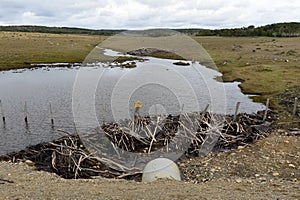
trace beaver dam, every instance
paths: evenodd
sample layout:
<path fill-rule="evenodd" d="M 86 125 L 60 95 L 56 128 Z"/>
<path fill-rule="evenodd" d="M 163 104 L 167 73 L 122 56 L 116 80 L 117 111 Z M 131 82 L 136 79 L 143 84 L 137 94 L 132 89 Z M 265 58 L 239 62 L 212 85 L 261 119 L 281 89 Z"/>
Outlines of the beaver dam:
<path fill-rule="evenodd" d="M 118 123 L 104 123 L 95 135 L 106 139 L 106 143 L 101 143 L 97 148 L 99 154 L 89 151 L 93 149 L 89 144 L 86 147 L 86 141 L 91 141 L 95 136 L 94 134 L 91 136 L 82 140 L 79 136 L 64 132 L 64 136 L 54 141 L 27 147 L 23 150 L 0 156 L 0 160 L 16 162 L 20 161 L 33 162 L 38 170 L 43 170 L 56 173 L 65 178 L 90 178 L 93 176 L 101 176 L 111 178 L 122 178 L 140 180 L 143 167 L 145 163 L 155 157 L 165 157 L 177 155 L 176 161 L 183 161 L 188 158 L 193 157 L 204 156 L 211 151 L 215 152 L 234 149 L 252 143 L 261 138 L 268 136 L 268 130 L 275 116 L 270 110 L 265 121 L 263 118 L 264 112 L 259 112 L 255 114 L 221 115 L 215 115 L 208 113 L 195 113 L 183 114 L 175 116 L 170 115 L 149 117 L 143 117 L 137 116 L 132 120 L 123 120 Z M 133 153 L 134 157 L 133 162 L 129 162 L 131 154 L 128 157 L 128 152 Z M 115 152 L 108 156 L 107 152 Z"/>

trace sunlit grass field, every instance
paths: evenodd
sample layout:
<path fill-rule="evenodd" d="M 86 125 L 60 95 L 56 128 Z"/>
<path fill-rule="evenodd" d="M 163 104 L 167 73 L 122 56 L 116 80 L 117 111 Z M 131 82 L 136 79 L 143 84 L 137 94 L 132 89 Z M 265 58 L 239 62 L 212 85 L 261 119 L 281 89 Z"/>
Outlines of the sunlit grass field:
<path fill-rule="evenodd" d="M 53 34 L 33 33 L 11 32 L 0 32 L 0 70 L 29 67 L 30 64 L 37 63 L 65 62 L 82 62 L 87 54 L 100 42 L 105 38 L 101 36 L 74 35 L 60 34 Z"/>

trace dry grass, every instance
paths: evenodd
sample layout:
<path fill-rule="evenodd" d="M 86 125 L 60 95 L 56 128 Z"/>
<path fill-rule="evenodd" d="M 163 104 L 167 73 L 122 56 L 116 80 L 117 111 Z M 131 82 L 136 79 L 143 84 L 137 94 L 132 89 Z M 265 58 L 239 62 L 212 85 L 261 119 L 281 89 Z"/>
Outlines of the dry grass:
<path fill-rule="evenodd" d="M 32 63 L 64 62 L 82 62 L 87 54 L 99 43 L 104 39 L 104 37 L 98 36 L 72 35 L 33 33 L 28 33 L 0 32 L 0 70 L 4 70 L 8 69 L 17 68 L 28 67 Z"/>

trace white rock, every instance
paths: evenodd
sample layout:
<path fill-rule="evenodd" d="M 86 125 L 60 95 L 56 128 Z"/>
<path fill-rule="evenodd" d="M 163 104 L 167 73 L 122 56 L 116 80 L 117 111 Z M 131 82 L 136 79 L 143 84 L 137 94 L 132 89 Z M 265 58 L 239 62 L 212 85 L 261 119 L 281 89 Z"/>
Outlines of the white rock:
<path fill-rule="evenodd" d="M 238 178 L 235 180 L 237 183 L 242 183 L 242 179 Z"/>
<path fill-rule="evenodd" d="M 274 172 L 273 175 L 274 176 L 279 176 L 279 173 L 278 172 Z"/>
<path fill-rule="evenodd" d="M 35 164 L 30 160 L 25 160 L 25 163 L 29 166 L 34 166 Z"/>
<path fill-rule="evenodd" d="M 293 164 L 289 164 L 288 166 L 294 168 L 295 168 L 297 167 Z"/>
<path fill-rule="evenodd" d="M 181 181 L 181 179 L 180 172 L 178 167 L 172 160 L 165 158 L 157 158 L 147 163 L 143 171 L 142 180 L 144 182 L 150 182 L 154 181 L 158 179 L 164 178 L 177 180 Z"/>
<path fill-rule="evenodd" d="M 246 147 L 242 146 L 238 146 L 238 148 L 236 149 L 241 150 L 245 148 Z"/>

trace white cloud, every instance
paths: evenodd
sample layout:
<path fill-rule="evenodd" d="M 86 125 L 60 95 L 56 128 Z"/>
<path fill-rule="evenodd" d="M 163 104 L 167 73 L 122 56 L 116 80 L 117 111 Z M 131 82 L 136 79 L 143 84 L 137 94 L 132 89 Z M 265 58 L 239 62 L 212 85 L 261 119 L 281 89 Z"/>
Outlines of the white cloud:
<path fill-rule="evenodd" d="M 23 18 L 30 18 L 36 15 L 35 14 L 35 13 L 28 11 L 26 13 L 25 11 L 22 15 Z"/>
<path fill-rule="evenodd" d="M 239 27 L 251 25 L 261 25 L 279 22 L 300 20 L 300 1 L 296 0 L 285 1 L 279 0 L 242 0 L 238 1 L 234 0 L 161 0 L 61 0 L 42 1 L 38 0 L 1 0 L 0 5 L 0 24 L 33 24 L 53 26 L 64 26 L 81 27 L 101 29 L 102 28 L 133 28 L 138 29 L 150 27 L 167 27 L 176 28 L 185 27 L 212 28 Z"/>

